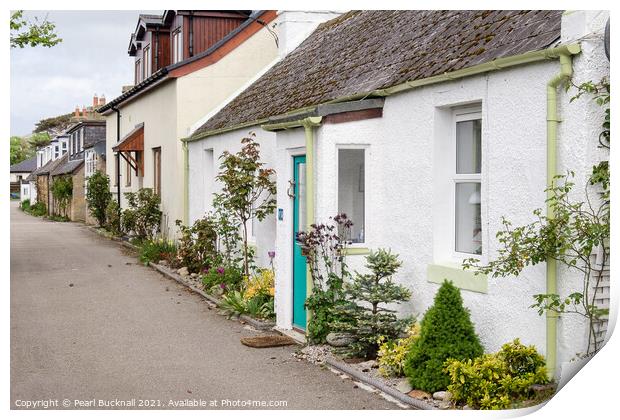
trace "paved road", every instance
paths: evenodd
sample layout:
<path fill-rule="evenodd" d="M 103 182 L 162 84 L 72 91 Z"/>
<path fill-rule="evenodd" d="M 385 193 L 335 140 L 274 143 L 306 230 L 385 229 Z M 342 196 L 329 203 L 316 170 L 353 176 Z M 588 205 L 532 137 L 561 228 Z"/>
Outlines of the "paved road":
<path fill-rule="evenodd" d="M 70 400 L 73 409 L 75 400 L 112 400 L 147 399 L 160 400 L 164 407 L 171 400 L 217 400 L 230 400 L 286 401 L 288 409 L 393 409 L 398 407 L 379 396 L 359 388 L 352 382 L 304 361 L 298 361 L 291 354 L 296 348 L 250 349 L 240 344 L 239 338 L 254 334 L 239 323 L 227 320 L 209 308 L 203 299 L 170 280 L 141 265 L 117 244 L 100 237 L 80 224 L 51 222 L 24 215 L 12 202 L 11 210 L 11 406 L 34 400 L 58 400 L 61 409 L 64 398 Z"/>

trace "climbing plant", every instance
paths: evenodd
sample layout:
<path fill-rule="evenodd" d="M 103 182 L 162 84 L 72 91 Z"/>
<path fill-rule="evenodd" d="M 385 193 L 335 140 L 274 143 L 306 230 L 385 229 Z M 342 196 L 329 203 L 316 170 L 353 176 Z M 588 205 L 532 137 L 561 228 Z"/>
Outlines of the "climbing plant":
<path fill-rule="evenodd" d="M 547 202 L 555 216 L 549 217 L 540 209 L 533 211 L 536 218 L 532 223 L 516 227 L 508 220 L 502 219 L 503 228 L 496 235 L 499 242 L 498 258 L 483 266 L 477 259 L 469 259 L 463 266 L 495 277 L 518 276 L 525 267 L 545 262 L 550 258 L 581 274 L 582 278 L 581 287 L 562 296 L 558 294 L 535 294 L 533 307 L 542 315 L 549 311 L 565 314 L 575 314 L 585 318 L 589 326 L 589 337 L 586 354 L 599 351 L 598 341 L 595 337 L 595 326 L 609 311 L 596 305 L 598 288 L 608 268 L 610 253 L 609 247 L 610 227 L 610 183 L 609 160 L 603 159 L 593 167 L 584 188 L 583 199 L 575 199 L 575 174 L 571 170 L 565 175 L 556 176 L 546 191 L 550 194 Z M 574 101 L 585 95 L 590 95 L 594 102 L 603 108 L 604 114 L 600 133 L 596 141 L 599 147 L 608 153 L 610 145 L 610 86 L 608 81 L 604 80 L 599 83 L 589 82 L 573 86 L 578 90 L 570 102 Z"/>
<path fill-rule="evenodd" d="M 71 200 L 73 193 L 73 181 L 71 175 L 62 175 L 55 178 L 51 185 L 51 189 L 53 196 L 53 198 L 59 211 L 58 214 L 66 217 L 67 208 Z"/>
<path fill-rule="evenodd" d="M 86 198 L 88 208 L 90 213 L 97 221 L 100 226 L 104 226 L 106 221 L 106 210 L 109 203 L 112 198 L 112 195 L 109 189 L 109 180 L 108 176 L 100 171 L 97 171 L 88 178 Z"/>

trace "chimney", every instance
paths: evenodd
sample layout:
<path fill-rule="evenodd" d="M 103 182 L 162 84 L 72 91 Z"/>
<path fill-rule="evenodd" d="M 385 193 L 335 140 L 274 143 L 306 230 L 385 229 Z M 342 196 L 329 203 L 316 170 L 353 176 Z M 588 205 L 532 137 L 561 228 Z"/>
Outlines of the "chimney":
<path fill-rule="evenodd" d="M 81 117 L 80 116 L 80 111 L 79 106 L 76 105 L 74 113 L 74 117 L 77 118 Z"/>
<path fill-rule="evenodd" d="M 102 106 L 106 104 L 106 100 L 105 95 L 101 95 L 103 96 L 99 97 L 99 106 Z"/>
<path fill-rule="evenodd" d="M 294 11 L 278 10 L 277 27 L 279 43 L 278 49 L 279 57 L 283 58 L 303 42 L 316 28 L 319 24 L 337 17 L 342 12 L 334 11 Z"/>
<path fill-rule="evenodd" d="M 86 118 L 88 114 L 87 108 L 84 105 L 82 108 L 82 117 Z"/>
<path fill-rule="evenodd" d="M 95 93 L 93 97 L 93 108 L 96 108 L 97 107 L 99 102 L 97 94 Z"/>

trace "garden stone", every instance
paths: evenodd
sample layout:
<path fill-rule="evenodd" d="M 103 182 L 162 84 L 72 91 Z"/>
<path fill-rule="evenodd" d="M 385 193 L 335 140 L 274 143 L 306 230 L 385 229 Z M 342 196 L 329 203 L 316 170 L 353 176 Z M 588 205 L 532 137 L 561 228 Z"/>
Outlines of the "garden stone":
<path fill-rule="evenodd" d="M 329 333 L 326 338 L 328 344 L 334 347 L 345 347 L 349 345 L 355 341 L 353 334 L 343 333 Z"/>
<path fill-rule="evenodd" d="M 433 393 L 433 399 L 443 401 L 450 401 L 450 400 L 452 396 L 450 392 L 446 391 L 436 391 L 438 392 Z"/>
<path fill-rule="evenodd" d="M 188 276 L 189 274 L 188 268 L 186 267 L 182 267 L 176 272 L 181 276 Z"/>
<path fill-rule="evenodd" d="M 199 275 L 196 273 L 191 273 L 190 276 L 191 278 L 195 278 Z"/>
<path fill-rule="evenodd" d="M 163 265 L 167 265 L 167 261 L 165 260 L 160 260 L 159 262 L 158 260 L 158 265 L 165 266 Z"/>
<path fill-rule="evenodd" d="M 408 379 L 403 379 L 396 385 L 396 389 L 404 394 L 411 392 L 413 388 L 412 387 L 409 382 Z"/>
<path fill-rule="evenodd" d="M 432 395 L 424 391 L 420 390 L 413 390 L 408 393 L 410 397 L 423 400 L 430 400 L 432 399 Z"/>

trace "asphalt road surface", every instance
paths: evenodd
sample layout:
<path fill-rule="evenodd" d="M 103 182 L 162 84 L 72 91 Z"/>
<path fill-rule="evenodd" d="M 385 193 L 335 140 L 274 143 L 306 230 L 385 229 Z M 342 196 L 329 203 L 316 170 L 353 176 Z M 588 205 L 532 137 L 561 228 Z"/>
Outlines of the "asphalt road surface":
<path fill-rule="evenodd" d="M 52 222 L 25 215 L 11 202 L 11 306 L 11 408 L 18 408 L 110 408 L 262 408 L 315 409 L 398 409 L 396 405 L 325 369 L 297 359 L 292 355 L 296 347 L 254 349 L 243 346 L 238 339 L 256 334 L 238 322 L 228 320 L 211 309 L 201 297 L 139 263 L 136 258 L 115 243 L 99 236 L 80 224 Z"/>

